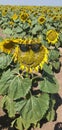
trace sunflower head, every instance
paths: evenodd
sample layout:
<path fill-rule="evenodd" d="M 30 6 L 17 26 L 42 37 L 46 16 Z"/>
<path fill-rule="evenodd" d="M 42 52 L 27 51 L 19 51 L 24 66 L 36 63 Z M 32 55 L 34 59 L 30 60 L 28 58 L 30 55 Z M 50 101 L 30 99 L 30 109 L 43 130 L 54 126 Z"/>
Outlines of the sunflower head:
<path fill-rule="evenodd" d="M 46 39 L 48 42 L 48 43 L 55 44 L 58 40 L 59 35 L 57 31 L 55 30 L 49 30 L 48 32 L 47 30 Z"/>
<path fill-rule="evenodd" d="M 26 38 L 28 39 L 6 39 L 2 42 L 1 43 L 0 50 L 1 48 L 2 52 L 7 53 L 7 54 L 12 53 L 14 61 L 15 62 L 17 61 L 19 63 L 20 67 L 20 69 L 28 72 L 35 72 L 42 68 L 44 64 L 44 63 L 48 61 L 48 51 L 46 47 L 42 45 L 40 40 L 39 38 L 37 39 L 32 39 L 28 38 L 30 39 Z"/>
<path fill-rule="evenodd" d="M 26 12 L 22 13 L 21 12 L 20 17 L 21 21 L 24 22 L 27 20 L 29 15 L 27 14 L 29 13 L 24 13 Z"/>
<path fill-rule="evenodd" d="M 40 70 L 38 69 L 42 69 L 42 68 L 44 64 L 44 63 L 48 61 L 48 52 L 47 48 L 46 48 L 42 45 L 39 43 L 41 42 L 37 43 L 35 42 L 37 41 L 32 39 L 31 43 L 29 45 L 28 42 L 26 42 L 26 38 L 25 41 L 26 43 L 25 43 L 19 44 L 19 47 L 15 49 L 14 57 L 16 62 L 17 59 L 17 61 L 20 65 L 20 69 L 28 72 L 34 72 Z M 28 38 L 27 40 L 29 41 Z"/>
<path fill-rule="evenodd" d="M 7 12 L 8 11 L 4 10 L 2 12 L 2 16 L 6 16 Z"/>
<path fill-rule="evenodd" d="M 15 22 L 11 21 L 7 23 L 9 23 L 9 25 L 12 25 L 13 27 L 14 23 Z"/>
<path fill-rule="evenodd" d="M 60 19 L 60 17 L 58 16 L 53 16 L 53 21 L 56 21 Z"/>
<path fill-rule="evenodd" d="M 4 41 L 0 42 L 0 50 L 5 53 L 9 53 L 8 54 L 14 49 L 14 42 L 13 44 L 12 40 L 6 39 Z"/>
<path fill-rule="evenodd" d="M 11 18 L 14 20 L 16 20 L 18 17 L 19 16 L 15 13 Z"/>
<path fill-rule="evenodd" d="M 38 19 L 38 23 L 41 24 L 43 24 L 45 21 L 45 17 L 44 16 L 40 16 Z"/>
<path fill-rule="evenodd" d="M 30 26 L 31 26 L 32 21 L 29 19 L 27 21 Z"/>

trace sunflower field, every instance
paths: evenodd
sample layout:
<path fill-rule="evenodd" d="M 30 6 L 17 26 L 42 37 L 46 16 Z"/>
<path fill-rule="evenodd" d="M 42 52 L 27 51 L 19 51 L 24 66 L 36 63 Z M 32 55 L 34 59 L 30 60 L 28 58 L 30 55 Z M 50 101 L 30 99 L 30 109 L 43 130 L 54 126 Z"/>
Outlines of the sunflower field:
<path fill-rule="evenodd" d="M 54 120 L 55 116 L 55 112 L 54 107 L 56 102 L 55 99 L 55 94 L 59 92 L 58 91 L 59 87 L 57 79 L 55 77 L 55 73 L 59 73 L 61 66 L 60 58 L 62 55 L 60 52 L 59 48 L 62 47 L 62 7 L 31 6 L 13 6 L 7 5 L 5 6 L 0 6 L 0 95 L 2 95 L 2 100 L 0 103 L 0 105 L 6 113 L 11 120 L 11 127 L 17 130 L 27 130 L 32 127 L 35 128 L 35 127 L 39 127 L 40 129 L 40 121 L 43 119 L 47 119 L 45 120 L 50 121 Z"/>

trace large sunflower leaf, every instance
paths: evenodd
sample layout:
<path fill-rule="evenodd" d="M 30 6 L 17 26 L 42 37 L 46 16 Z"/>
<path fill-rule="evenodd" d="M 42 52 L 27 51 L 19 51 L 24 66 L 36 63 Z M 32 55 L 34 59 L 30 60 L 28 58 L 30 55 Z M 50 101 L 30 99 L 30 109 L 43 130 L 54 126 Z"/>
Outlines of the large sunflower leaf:
<path fill-rule="evenodd" d="M 13 118 L 11 117 L 15 117 L 16 112 L 15 109 L 15 104 L 7 95 L 5 98 L 5 102 L 4 103 L 3 108 L 6 109 L 9 116 L 9 117 Z"/>
<path fill-rule="evenodd" d="M 18 70 L 16 69 L 15 69 L 11 71 L 9 70 L 11 69 L 7 70 L 8 71 L 4 72 L 3 73 L 0 80 L 0 95 L 4 95 L 7 94 L 8 90 L 9 87 L 11 82 L 15 76 L 15 72 L 16 74 Z"/>
<path fill-rule="evenodd" d="M 26 96 L 26 95 L 30 89 L 31 87 L 31 80 L 27 78 L 23 79 L 19 76 L 16 76 L 12 81 L 10 85 L 8 93 L 9 97 L 13 98 L 14 100 L 22 97 Z"/>
<path fill-rule="evenodd" d="M 0 69 L 4 69 L 8 66 L 9 66 L 12 61 L 12 59 L 10 55 L 8 55 L 1 53 L 0 56 Z"/>
<path fill-rule="evenodd" d="M 53 93 L 57 93 L 58 91 L 59 86 L 57 80 L 53 77 L 54 78 L 45 77 L 44 80 L 43 79 L 40 83 L 39 81 L 39 88 L 42 92 L 51 93 L 52 94 Z"/>
<path fill-rule="evenodd" d="M 7 81 L 9 80 L 10 70 L 11 69 L 7 70 L 5 73 L 4 71 L 0 80 L 0 96 L 2 94 L 3 95 L 7 93 L 8 85 L 9 85 Z"/>
<path fill-rule="evenodd" d="M 47 110 L 48 110 L 49 106 L 49 98 L 48 94 L 42 94 L 41 96 L 37 97 L 31 96 L 30 99 L 29 99 L 25 101 L 26 103 L 21 111 L 21 115 L 24 120 L 26 121 L 26 123 L 25 127 L 28 128 L 29 124 L 34 123 L 35 123 L 41 119 L 42 119 Z"/>
<path fill-rule="evenodd" d="M 0 95 L 4 95 L 7 94 L 9 85 L 10 84 L 10 80 L 8 81 L 5 80 L 2 84 L 2 82 L 0 82 Z"/>
<path fill-rule="evenodd" d="M 22 109 L 26 104 L 26 100 L 25 99 L 23 100 L 17 100 L 19 101 L 15 102 L 15 106 L 16 112 L 20 113 Z"/>

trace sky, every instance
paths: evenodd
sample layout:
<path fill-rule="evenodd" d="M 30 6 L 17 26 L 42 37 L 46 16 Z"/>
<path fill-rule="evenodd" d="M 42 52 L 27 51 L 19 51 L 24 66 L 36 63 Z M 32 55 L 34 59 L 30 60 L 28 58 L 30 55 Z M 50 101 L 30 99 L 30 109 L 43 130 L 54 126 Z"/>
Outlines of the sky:
<path fill-rule="evenodd" d="M 0 0 L 0 5 L 37 5 L 44 6 L 42 5 L 49 6 L 62 6 L 62 0 Z"/>

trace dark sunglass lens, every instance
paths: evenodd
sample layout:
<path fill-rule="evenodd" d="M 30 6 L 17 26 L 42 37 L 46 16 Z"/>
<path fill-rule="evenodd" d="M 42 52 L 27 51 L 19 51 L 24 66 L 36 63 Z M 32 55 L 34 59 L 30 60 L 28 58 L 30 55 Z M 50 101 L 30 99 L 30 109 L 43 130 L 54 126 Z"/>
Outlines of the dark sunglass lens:
<path fill-rule="evenodd" d="M 28 45 L 24 44 L 21 44 L 20 47 L 21 51 L 25 52 L 29 50 L 29 49 Z"/>
<path fill-rule="evenodd" d="M 40 46 L 42 45 L 39 44 L 33 44 L 32 46 L 32 50 L 36 52 L 38 52 L 40 50 Z"/>

